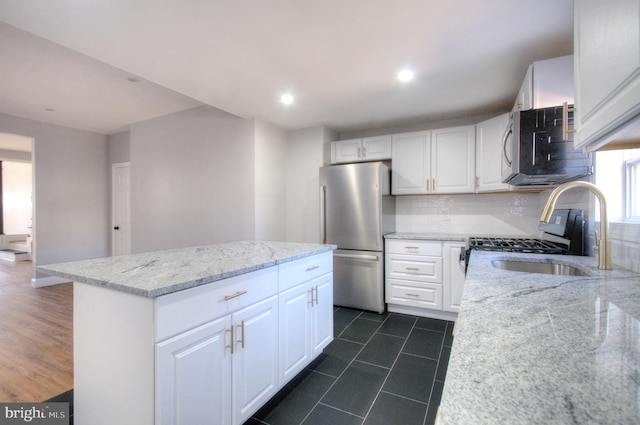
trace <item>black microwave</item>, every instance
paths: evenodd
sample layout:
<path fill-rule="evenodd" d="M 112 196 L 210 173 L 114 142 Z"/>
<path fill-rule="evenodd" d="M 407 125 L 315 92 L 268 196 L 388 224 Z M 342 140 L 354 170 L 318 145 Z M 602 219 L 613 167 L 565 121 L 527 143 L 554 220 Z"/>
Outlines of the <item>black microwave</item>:
<path fill-rule="evenodd" d="M 566 125 L 571 124 L 573 119 L 573 112 L 561 106 L 513 112 L 503 140 L 502 159 L 502 182 L 515 186 L 547 186 L 556 185 L 592 174 L 592 164 L 591 155 L 574 148 L 571 136 L 563 138 L 563 119 Z"/>

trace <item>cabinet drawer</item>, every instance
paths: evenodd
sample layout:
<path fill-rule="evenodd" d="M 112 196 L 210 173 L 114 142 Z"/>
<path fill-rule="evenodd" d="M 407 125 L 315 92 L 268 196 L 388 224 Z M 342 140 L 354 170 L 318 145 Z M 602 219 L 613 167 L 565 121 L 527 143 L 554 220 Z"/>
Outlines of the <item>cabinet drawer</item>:
<path fill-rule="evenodd" d="M 255 303 L 270 296 L 277 294 L 278 274 L 277 266 L 264 269 L 166 295 L 157 298 L 155 306 L 156 312 L 156 341 L 160 341 Z"/>
<path fill-rule="evenodd" d="M 279 291 L 282 291 L 330 272 L 333 270 L 333 251 L 329 251 L 324 253 L 284 263 L 279 265 Z"/>
<path fill-rule="evenodd" d="M 442 283 L 442 258 L 438 257 L 410 255 L 387 254 L 385 263 L 386 269 L 386 277 L 391 278 L 395 278 L 425 282 Z"/>
<path fill-rule="evenodd" d="M 441 310 L 442 308 L 442 297 L 443 289 L 441 284 L 425 283 L 421 284 L 417 284 L 413 282 L 393 279 L 387 279 L 387 291 L 386 302 L 392 304 L 398 304 L 416 307 Z"/>
<path fill-rule="evenodd" d="M 396 254 L 413 254 L 417 255 L 442 256 L 442 242 L 438 241 L 405 240 L 396 240 L 386 239 L 386 252 Z"/>

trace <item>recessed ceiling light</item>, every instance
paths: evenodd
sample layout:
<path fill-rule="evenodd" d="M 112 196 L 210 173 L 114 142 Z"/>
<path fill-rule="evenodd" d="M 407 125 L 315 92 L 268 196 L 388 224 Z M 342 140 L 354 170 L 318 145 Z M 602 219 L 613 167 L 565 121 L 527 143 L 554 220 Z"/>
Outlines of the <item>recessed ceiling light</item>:
<path fill-rule="evenodd" d="M 51 108 L 45 108 L 45 111 L 50 112 L 55 112 L 55 109 Z"/>
<path fill-rule="evenodd" d="M 283 104 L 288 105 L 293 103 L 294 99 L 294 97 L 290 94 L 286 93 L 288 94 L 283 94 L 280 98 L 280 100 Z"/>
<path fill-rule="evenodd" d="M 126 79 L 128 80 L 128 81 L 132 83 L 137 83 L 141 81 L 137 78 L 133 77 L 130 77 Z"/>
<path fill-rule="evenodd" d="M 410 81 L 412 80 L 414 76 L 414 72 L 408 69 L 405 69 L 398 72 L 397 77 L 399 81 L 405 82 Z"/>

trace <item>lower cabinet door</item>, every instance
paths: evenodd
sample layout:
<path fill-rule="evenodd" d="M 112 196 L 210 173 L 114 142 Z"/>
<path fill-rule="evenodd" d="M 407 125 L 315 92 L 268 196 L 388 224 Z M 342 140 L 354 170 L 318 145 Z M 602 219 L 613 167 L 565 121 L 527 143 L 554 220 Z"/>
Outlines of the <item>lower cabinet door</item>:
<path fill-rule="evenodd" d="M 231 354 L 228 345 L 231 322 L 230 315 L 216 320 L 157 344 L 156 345 L 156 424 L 167 425 L 202 425 L 215 423 L 224 424 L 231 424 Z"/>
<path fill-rule="evenodd" d="M 280 318 L 279 322 L 280 366 L 280 385 L 283 385 L 290 380 L 310 362 L 310 335 L 311 319 L 310 306 L 314 293 L 308 281 L 278 295 L 279 297 L 279 312 Z"/>
<path fill-rule="evenodd" d="M 241 425 L 277 392 L 278 388 L 278 296 L 273 296 L 244 309 L 232 314 L 232 321 L 234 328 L 234 350 L 232 366 L 233 386 L 232 409 L 232 424 Z"/>
<path fill-rule="evenodd" d="M 315 292 L 314 306 L 310 309 L 312 318 L 311 321 L 311 358 L 315 358 L 333 339 L 333 273 L 329 273 L 311 282 L 311 287 Z"/>

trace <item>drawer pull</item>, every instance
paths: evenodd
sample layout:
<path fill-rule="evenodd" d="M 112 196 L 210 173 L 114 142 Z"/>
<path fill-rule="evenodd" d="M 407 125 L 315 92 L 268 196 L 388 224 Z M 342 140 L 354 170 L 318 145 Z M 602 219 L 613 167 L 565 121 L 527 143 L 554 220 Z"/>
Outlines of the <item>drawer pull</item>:
<path fill-rule="evenodd" d="M 314 265 L 316 266 L 308 267 L 306 270 L 306 272 L 312 271 L 317 269 L 321 266 L 318 265 Z"/>
<path fill-rule="evenodd" d="M 228 295 L 224 297 L 224 299 L 225 301 L 238 297 L 247 293 L 247 291 L 239 291 L 232 295 Z"/>
<path fill-rule="evenodd" d="M 411 297 L 418 297 L 418 298 L 420 297 L 419 294 L 407 293 L 404 295 Z"/>
<path fill-rule="evenodd" d="M 405 246 L 405 249 L 412 250 L 417 250 L 420 248 L 416 246 Z"/>
<path fill-rule="evenodd" d="M 409 267 L 404 268 L 409 271 L 419 271 L 419 268 Z"/>
<path fill-rule="evenodd" d="M 237 343 L 241 343 L 241 348 L 245 349 L 245 325 L 244 320 L 242 320 L 240 325 L 236 325 L 236 328 L 240 328 L 242 332 L 242 337 L 235 342 Z"/>

